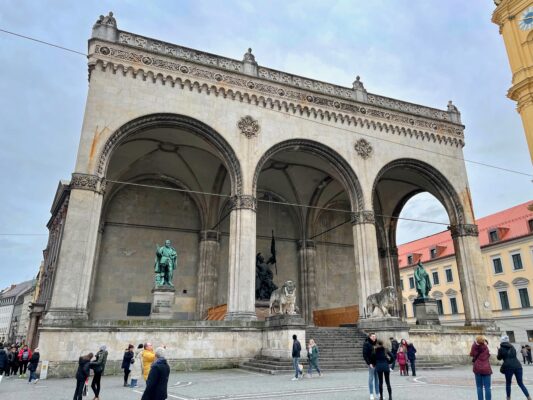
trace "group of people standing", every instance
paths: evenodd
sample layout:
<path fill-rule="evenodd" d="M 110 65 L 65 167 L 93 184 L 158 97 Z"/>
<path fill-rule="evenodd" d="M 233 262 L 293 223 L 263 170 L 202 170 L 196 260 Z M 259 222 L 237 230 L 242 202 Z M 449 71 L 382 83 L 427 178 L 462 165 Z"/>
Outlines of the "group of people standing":
<path fill-rule="evenodd" d="M 532 353 L 530 345 L 526 344 L 527 345 L 522 345 L 521 349 L 521 353 L 523 358 L 523 362 L 524 366 L 527 362 L 527 365 L 529 365 L 533 364 Z"/>
<path fill-rule="evenodd" d="M 409 372 L 409 365 L 411 366 L 412 376 L 416 376 L 416 349 L 412 343 L 408 343 L 405 339 L 401 339 L 400 343 L 395 339 L 391 337 L 390 340 L 391 345 L 389 350 L 382 340 L 378 340 L 375 333 L 370 333 L 365 341 L 363 348 L 363 357 L 368 367 L 368 380 L 370 399 L 373 400 L 379 393 L 379 399 L 383 400 L 383 384 L 385 380 L 389 400 L 392 400 L 392 388 L 390 382 L 390 374 L 394 369 L 397 361 L 400 368 L 400 375 L 408 376 Z"/>
<path fill-rule="evenodd" d="M 322 373 L 319 366 L 319 351 L 314 339 L 310 339 L 307 348 L 308 367 L 307 376 L 312 379 L 312 372 L 314 368 L 317 372 L 319 377 L 321 377 Z M 293 381 L 301 379 L 305 376 L 305 372 L 302 364 L 300 364 L 301 352 L 302 348 L 300 343 L 297 338 L 297 335 L 293 335 L 292 357 L 294 370 L 295 370 L 295 377 L 292 378 Z"/>
<path fill-rule="evenodd" d="M 167 398 L 167 388 L 170 369 L 166 360 L 164 347 L 159 347 L 154 351 L 151 343 L 139 344 L 135 350 L 134 345 L 129 344 L 124 353 L 121 366 L 124 372 L 124 387 L 129 387 L 134 388 L 139 386 L 138 383 L 141 376 L 145 383 L 145 389 L 141 400 L 163 400 Z M 91 384 L 91 388 L 94 392 L 95 400 L 99 400 L 99 396 L 101 391 L 101 378 L 104 373 L 108 352 L 104 344 L 96 354 L 90 353 L 79 358 L 78 369 L 76 375 L 76 388 L 73 400 L 82 400 L 82 398 L 87 391 L 88 381 L 90 375 L 90 371 L 93 370 L 93 379 Z"/>
<path fill-rule="evenodd" d="M 19 378 L 23 378 L 27 377 L 27 372 L 29 372 L 28 384 L 32 382 L 37 383 L 39 379 L 36 376 L 36 372 L 40 357 L 39 349 L 37 348 L 32 352 L 27 345 L 15 345 L 4 347 L 4 343 L 0 343 L 0 380 L 3 376 L 7 377 L 14 376 L 18 374 Z"/>

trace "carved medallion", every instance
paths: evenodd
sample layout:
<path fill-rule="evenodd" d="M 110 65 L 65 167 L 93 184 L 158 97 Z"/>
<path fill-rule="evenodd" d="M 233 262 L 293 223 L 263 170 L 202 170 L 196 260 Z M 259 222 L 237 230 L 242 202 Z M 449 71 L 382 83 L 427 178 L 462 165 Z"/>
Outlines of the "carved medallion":
<path fill-rule="evenodd" d="M 359 139 L 356 143 L 354 147 L 356 151 L 362 158 L 366 160 L 367 159 L 372 155 L 373 151 L 373 147 L 371 146 L 369 142 L 364 139 Z"/>
<path fill-rule="evenodd" d="M 260 128 L 258 121 L 254 120 L 251 116 L 245 116 L 239 120 L 238 124 L 237 124 L 242 134 L 244 134 L 247 138 L 251 138 L 257 136 L 259 132 Z"/>

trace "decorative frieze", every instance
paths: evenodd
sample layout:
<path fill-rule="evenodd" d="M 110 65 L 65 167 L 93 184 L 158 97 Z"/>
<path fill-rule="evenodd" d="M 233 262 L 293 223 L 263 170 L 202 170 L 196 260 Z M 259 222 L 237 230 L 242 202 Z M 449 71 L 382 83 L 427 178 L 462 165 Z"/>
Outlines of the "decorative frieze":
<path fill-rule="evenodd" d="M 243 117 L 238 121 L 237 125 L 242 134 L 249 138 L 249 139 L 258 135 L 260 128 L 258 121 L 253 119 L 251 116 L 247 115 L 248 116 Z"/>
<path fill-rule="evenodd" d="M 101 178 L 96 175 L 92 175 L 79 173 L 73 173 L 72 178 L 70 184 L 70 189 L 77 189 L 88 190 L 96 192 L 100 191 L 101 189 L 99 185 Z"/>
<path fill-rule="evenodd" d="M 235 195 L 230 198 L 230 207 L 232 210 L 243 209 L 249 209 L 255 211 L 257 210 L 257 201 L 256 197 L 249 195 Z"/>
<path fill-rule="evenodd" d="M 375 216 L 373 211 L 363 210 L 361 211 L 353 212 L 351 215 L 351 222 L 353 225 L 358 224 L 374 224 L 375 222 Z"/>
<path fill-rule="evenodd" d="M 367 116 L 381 119 L 388 123 L 396 123 L 411 127 L 415 130 L 420 129 L 429 131 L 427 135 L 414 131 L 411 136 L 427 138 L 427 140 L 453 142 L 458 145 L 462 145 L 463 131 L 462 127 L 411 116 L 371 107 L 358 103 L 349 103 L 299 90 L 292 90 L 286 87 L 271 85 L 259 79 L 248 76 L 229 73 L 223 71 L 205 69 L 193 64 L 171 61 L 140 53 L 98 44 L 95 48 L 95 53 L 136 64 L 171 71 L 177 74 L 188 76 L 193 76 L 199 80 L 233 86 L 239 89 L 241 93 L 251 96 L 247 91 L 252 90 L 267 96 L 271 96 L 294 101 L 292 107 L 300 107 L 307 104 L 322 116 L 330 111 L 323 111 L 314 107 L 329 108 L 339 113 L 347 113 L 362 116 Z M 267 70 L 272 72 L 270 80 L 284 84 L 283 74 L 276 71 Z M 399 133 L 403 128 L 390 126 L 372 122 L 374 128 L 382 130 L 396 129 Z M 339 114 L 333 117 L 342 122 L 345 118 L 343 114 Z M 317 90 L 314 86 L 310 88 L 303 84 L 302 89 Z M 258 68 L 260 78 L 263 68 Z M 331 93 L 325 92 L 337 97 L 337 92 Z M 138 74 L 132 67 L 133 75 Z M 216 68 L 220 65 L 209 64 Z M 351 89 L 343 88 L 348 91 L 355 92 Z M 305 78 L 297 78 L 304 82 Z M 443 135 L 449 135 L 449 140 Z"/>
<path fill-rule="evenodd" d="M 451 232 L 452 239 L 453 238 L 464 236 L 471 236 L 478 237 L 479 233 L 478 226 L 474 224 L 458 224 L 456 225 L 450 225 L 448 228 Z"/>
<path fill-rule="evenodd" d="M 359 139 L 355 144 L 354 148 L 359 156 L 366 160 L 367 159 L 371 156 L 373 152 L 373 148 L 367 140 L 363 139 Z"/>

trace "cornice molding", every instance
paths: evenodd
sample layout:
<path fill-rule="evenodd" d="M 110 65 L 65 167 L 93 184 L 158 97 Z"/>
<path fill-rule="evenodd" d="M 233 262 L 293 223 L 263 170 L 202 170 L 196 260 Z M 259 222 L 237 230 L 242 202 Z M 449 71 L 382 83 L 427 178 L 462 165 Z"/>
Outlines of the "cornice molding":
<path fill-rule="evenodd" d="M 110 69 L 114 73 L 120 72 L 125 76 L 129 75 L 133 78 L 149 79 L 153 82 L 207 94 L 221 95 L 226 98 L 290 113 L 343 124 L 364 126 L 370 129 L 389 132 L 424 140 L 464 147 L 464 126 L 448 122 L 444 122 L 425 117 L 414 116 L 404 111 L 392 112 L 388 109 L 354 101 L 347 102 L 326 96 L 319 96 L 305 89 L 293 90 L 283 86 L 283 82 L 265 83 L 262 79 L 212 68 L 206 68 L 192 63 L 171 61 L 168 57 L 155 57 L 148 53 L 133 51 L 126 46 L 104 43 L 94 45 L 94 53 L 90 55 L 89 68 L 89 75 L 99 64 L 103 71 Z"/>

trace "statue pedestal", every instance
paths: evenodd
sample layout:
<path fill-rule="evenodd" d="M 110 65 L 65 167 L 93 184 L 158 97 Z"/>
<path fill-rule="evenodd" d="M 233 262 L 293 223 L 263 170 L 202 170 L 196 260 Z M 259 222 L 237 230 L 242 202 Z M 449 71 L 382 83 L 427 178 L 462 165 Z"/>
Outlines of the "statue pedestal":
<path fill-rule="evenodd" d="M 304 319 L 298 314 L 278 314 L 269 316 L 265 320 L 265 328 L 277 328 L 304 327 L 305 323 Z"/>
<path fill-rule="evenodd" d="M 172 307 L 174 303 L 175 292 L 175 288 L 167 285 L 163 286 L 157 286 L 152 289 L 153 297 L 151 319 L 172 319 L 173 316 Z"/>
<path fill-rule="evenodd" d="M 414 300 L 414 308 L 416 320 L 416 325 L 440 325 L 438 314 L 438 310 L 437 301 L 431 298 L 418 298 Z"/>
<path fill-rule="evenodd" d="M 375 333 L 377 337 L 387 343 L 388 343 L 388 338 L 392 337 L 399 338 L 409 338 L 409 324 L 398 317 L 380 317 L 378 318 L 372 318 L 360 319 L 357 324 L 357 328 L 367 334 L 371 333 Z"/>

